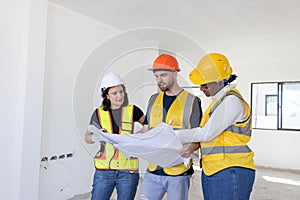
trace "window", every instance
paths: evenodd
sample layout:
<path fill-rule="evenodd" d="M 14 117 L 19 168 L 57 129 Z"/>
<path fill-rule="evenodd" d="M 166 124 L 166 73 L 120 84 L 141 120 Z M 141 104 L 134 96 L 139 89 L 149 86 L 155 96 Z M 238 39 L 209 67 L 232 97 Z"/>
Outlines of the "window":
<path fill-rule="evenodd" d="M 277 99 L 277 95 L 266 95 L 265 100 L 265 116 L 277 116 L 277 106 L 278 104 Z"/>
<path fill-rule="evenodd" d="M 264 129 L 273 129 L 296 130 L 300 130 L 300 82 L 276 82 L 271 83 L 251 83 L 251 100 L 252 118 L 252 122 L 253 128 Z"/>

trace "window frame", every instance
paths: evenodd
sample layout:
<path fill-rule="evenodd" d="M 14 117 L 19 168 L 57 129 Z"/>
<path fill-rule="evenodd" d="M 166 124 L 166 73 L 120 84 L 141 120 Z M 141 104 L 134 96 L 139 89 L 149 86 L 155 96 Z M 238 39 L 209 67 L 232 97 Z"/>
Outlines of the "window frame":
<path fill-rule="evenodd" d="M 260 128 L 255 127 L 251 127 L 254 129 L 261 130 L 272 130 L 295 131 L 300 131 L 300 127 L 299 125 L 299 129 L 295 128 L 290 128 L 282 127 L 283 118 L 282 114 L 283 116 L 282 108 L 283 110 L 283 85 L 286 84 L 299 84 L 300 86 L 300 81 L 284 81 L 280 82 L 255 82 L 251 83 L 251 89 L 250 102 L 251 116 L 253 117 L 253 102 L 254 97 L 253 95 L 254 85 L 265 84 L 277 84 L 277 95 L 273 95 L 276 96 L 277 96 L 277 115 L 275 115 L 277 118 L 277 127 L 271 128 L 264 128 L 258 127 Z M 266 113 L 267 109 L 266 104 L 267 104 L 266 99 L 265 100 L 265 114 L 268 114 Z M 267 96 L 269 95 L 265 95 L 265 98 Z"/>

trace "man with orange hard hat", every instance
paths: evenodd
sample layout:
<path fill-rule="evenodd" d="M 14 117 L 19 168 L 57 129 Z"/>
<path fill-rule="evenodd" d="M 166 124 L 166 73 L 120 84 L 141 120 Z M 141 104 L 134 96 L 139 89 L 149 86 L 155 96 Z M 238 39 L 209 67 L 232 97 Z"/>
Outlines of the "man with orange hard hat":
<path fill-rule="evenodd" d="M 161 92 L 152 95 L 148 102 L 147 113 L 142 132 L 145 132 L 163 122 L 169 124 L 175 129 L 188 129 L 198 127 L 202 116 L 202 112 L 200 99 L 191 94 L 180 87 L 177 81 L 178 73 L 181 70 L 175 57 L 167 54 L 162 54 L 156 58 L 151 69 L 156 79 L 157 84 L 161 91 Z M 140 200 L 145 199 L 158 200 L 162 199 L 165 193 L 167 193 L 167 199 L 178 200 L 188 200 L 188 191 L 190 183 L 190 178 L 194 171 L 191 161 L 187 167 L 182 163 L 173 167 L 163 168 L 149 161 L 148 168 L 143 180 L 140 192 Z M 189 143 L 184 145 L 184 147 L 181 151 L 182 157 L 189 157 L 193 152 L 199 148 L 199 143 Z"/>

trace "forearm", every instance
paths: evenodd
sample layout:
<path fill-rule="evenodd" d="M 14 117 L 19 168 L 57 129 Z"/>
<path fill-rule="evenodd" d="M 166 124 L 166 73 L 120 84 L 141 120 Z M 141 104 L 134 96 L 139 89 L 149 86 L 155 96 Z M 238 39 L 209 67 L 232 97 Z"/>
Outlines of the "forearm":
<path fill-rule="evenodd" d="M 198 142 L 194 142 L 192 143 L 191 144 L 191 153 L 199 149 L 200 147 L 200 143 Z"/>
<path fill-rule="evenodd" d="M 144 133 L 148 131 L 149 130 L 149 126 L 147 125 L 143 125 L 142 129 L 138 132 L 140 133 Z"/>
<path fill-rule="evenodd" d="M 179 153 L 182 157 L 186 158 L 190 157 L 193 152 L 198 149 L 199 149 L 200 145 L 198 142 L 196 143 L 188 143 L 184 144 L 182 149 L 180 151 L 179 149 Z"/>
<path fill-rule="evenodd" d="M 197 143 L 201 142 L 206 141 L 205 135 L 206 135 L 202 129 L 203 128 L 197 127 L 199 128 L 188 129 L 176 130 L 176 137 L 179 138 L 182 144 L 191 143 Z"/>

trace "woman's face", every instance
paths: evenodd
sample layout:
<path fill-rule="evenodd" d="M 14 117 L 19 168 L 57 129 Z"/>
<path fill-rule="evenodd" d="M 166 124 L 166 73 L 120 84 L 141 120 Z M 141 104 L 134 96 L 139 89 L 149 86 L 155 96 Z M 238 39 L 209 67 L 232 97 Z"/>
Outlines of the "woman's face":
<path fill-rule="evenodd" d="M 120 85 L 112 87 L 111 87 L 108 92 L 107 97 L 107 99 L 109 99 L 111 103 L 111 109 L 117 109 L 121 107 L 123 105 L 124 101 L 124 96 L 125 94 L 122 86 Z"/>
<path fill-rule="evenodd" d="M 224 83 L 222 82 L 210 82 L 212 83 L 208 83 L 206 84 L 200 85 L 200 90 L 208 97 L 213 96 L 219 92 L 217 91 L 219 91 L 224 87 Z"/>

